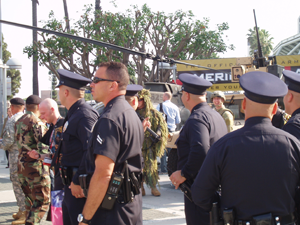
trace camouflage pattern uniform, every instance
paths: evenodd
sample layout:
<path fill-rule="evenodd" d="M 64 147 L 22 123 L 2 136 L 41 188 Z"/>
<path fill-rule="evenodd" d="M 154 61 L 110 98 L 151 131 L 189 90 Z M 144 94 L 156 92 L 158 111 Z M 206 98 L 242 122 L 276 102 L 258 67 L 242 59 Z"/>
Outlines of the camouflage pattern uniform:
<path fill-rule="evenodd" d="M 3 140 L 3 144 L 5 147 L 9 152 L 9 159 L 10 165 L 9 163 L 10 173 L 10 179 L 12 183 L 13 187 L 13 190 L 17 201 L 17 205 L 18 205 L 20 211 L 25 211 L 25 198 L 18 176 L 18 161 L 19 151 L 16 143 L 15 136 L 15 125 L 16 121 L 24 114 L 21 112 L 14 114 L 8 121 L 5 128 L 6 128 L 5 137 Z"/>
<path fill-rule="evenodd" d="M 228 132 L 229 132 L 233 131 L 234 121 L 234 116 L 233 112 L 229 109 L 225 108 L 225 107 L 223 104 L 222 107 L 218 110 L 215 111 L 219 112 L 221 116 L 222 116 L 225 121 L 227 128 Z"/>
<path fill-rule="evenodd" d="M 39 154 L 49 154 L 48 146 L 43 144 L 39 141 L 46 132 L 47 128 L 45 125 L 33 112 L 28 111 L 15 123 L 16 137 L 17 143 L 19 150 L 19 154 L 18 173 L 22 188 L 25 195 L 25 206 L 28 213 L 26 224 L 39 224 L 41 220 L 48 208 L 50 200 L 50 185 L 51 183 L 49 173 L 49 167 L 43 165 L 43 161 L 33 159 L 28 156 L 27 152 L 31 150 L 36 149 Z"/>
<path fill-rule="evenodd" d="M 161 157 L 164 155 L 165 147 L 167 143 L 168 130 L 167 125 L 161 113 L 156 110 L 153 106 L 151 102 L 151 95 L 149 90 L 143 89 L 138 94 L 140 99 L 144 99 L 145 105 L 144 109 L 138 109 L 137 112 L 139 115 L 145 118 L 149 117 L 149 121 L 151 124 L 151 129 L 155 132 L 161 136 L 161 140 L 156 143 L 152 141 L 150 133 L 147 131 L 145 131 L 144 142 L 143 141 L 142 153 L 144 160 L 143 177 L 146 184 L 151 188 L 155 188 L 158 183 L 159 178 L 157 168 L 157 157 Z"/>

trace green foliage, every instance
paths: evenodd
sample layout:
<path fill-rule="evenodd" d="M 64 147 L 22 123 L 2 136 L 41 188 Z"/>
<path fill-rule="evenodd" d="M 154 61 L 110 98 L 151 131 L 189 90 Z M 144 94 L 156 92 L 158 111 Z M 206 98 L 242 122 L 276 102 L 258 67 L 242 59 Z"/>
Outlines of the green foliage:
<path fill-rule="evenodd" d="M 4 38 L 2 34 L 2 59 L 3 63 L 6 63 L 11 57 L 11 53 L 7 50 L 7 46 L 8 46 L 6 42 L 4 42 Z"/>
<path fill-rule="evenodd" d="M 57 83 L 57 79 L 55 75 L 53 74 L 51 79 L 52 79 L 51 87 L 51 91 L 52 95 L 51 93 L 51 98 L 56 101 L 58 100 L 57 91 L 55 90 L 56 88 Z"/>
<path fill-rule="evenodd" d="M 8 100 L 12 99 L 15 94 L 19 93 L 19 90 L 21 86 L 21 75 L 19 70 L 14 69 L 11 69 L 7 70 L 7 77 L 10 77 L 11 79 L 11 95 L 6 97 Z M 2 34 L 2 59 L 4 64 L 11 58 L 11 54 L 7 49 L 8 46 L 6 42 L 4 42 L 4 38 Z"/>
<path fill-rule="evenodd" d="M 85 93 L 84 96 L 85 101 L 88 101 L 93 100 L 93 97 L 91 93 Z"/>
<path fill-rule="evenodd" d="M 70 31 L 66 31 L 66 25 L 65 20 L 60 20 L 56 19 L 53 11 L 50 12 L 48 21 L 44 21 L 44 28 L 61 32 L 68 32 L 73 35 L 80 36 L 109 43 L 141 52 L 149 52 L 148 48 L 152 50 L 152 54 L 177 59 L 192 59 L 213 58 L 218 57 L 218 54 L 234 49 L 233 45 L 227 46 L 224 42 L 222 36 L 224 31 L 229 30 L 228 23 L 218 24 L 216 30 L 210 30 L 208 27 L 209 21 L 206 17 L 201 21 L 196 19 L 192 11 L 184 12 L 180 9 L 174 13 L 166 15 L 164 12 L 153 12 L 145 3 L 140 10 L 137 6 L 133 6 L 124 13 L 113 13 L 100 10 L 95 11 L 92 5 L 86 5 L 80 18 L 71 25 Z M 106 61 L 114 61 L 123 62 L 128 68 L 131 83 L 137 83 L 141 84 L 142 82 L 152 80 L 157 71 L 156 61 L 151 65 L 151 61 L 139 56 L 129 54 L 99 46 L 44 33 L 39 33 L 40 39 L 37 44 L 37 52 L 32 46 L 28 46 L 23 50 L 31 58 L 35 52 L 38 54 L 39 62 L 47 67 L 58 76 L 50 62 L 51 57 L 55 57 L 64 69 L 69 69 L 86 77 L 91 78 L 94 74 L 99 63 Z M 168 81 L 171 74 L 169 70 L 164 70 L 162 76 L 162 81 Z M 74 62 L 70 59 L 72 54 L 74 58 Z"/>
<path fill-rule="evenodd" d="M 258 31 L 260 42 L 261 47 L 263 56 L 268 57 L 271 52 L 273 48 L 273 37 L 270 37 L 270 36 L 269 32 L 263 29 L 260 29 L 258 26 Z M 250 45 L 250 55 L 253 55 L 254 51 L 257 50 L 258 50 L 258 47 L 257 38 L 255 26 L 253 29 L 249 29 L 249 33 L 247 34 Z"/>
<path fill-rule="evenodd" d="M 51 98 L 56 101 L 58 100 L 57 91 L 55 90 L 56 88 L 57 82 L 57 78 L 54 72 L 53 74 L 53 71 L 49 70 L 48 75 L 50 76 L 51 80 Z M 59 63 L 57 59 L 53 56 L 51 58 L 50 56 L 50 61 L 49 65 L 53 68 L 55 69 L 55 72 L 59 67 Z"/>

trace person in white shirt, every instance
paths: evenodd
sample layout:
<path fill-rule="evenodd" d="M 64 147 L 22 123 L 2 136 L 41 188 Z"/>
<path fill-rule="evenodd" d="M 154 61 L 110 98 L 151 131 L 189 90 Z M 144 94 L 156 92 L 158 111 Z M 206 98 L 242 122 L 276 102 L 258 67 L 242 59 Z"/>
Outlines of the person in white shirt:
<path fill-rule="evenodd" d="M 176 129 L 176 125 L 180 123 L 181 121 L 179 110 L 179 109 L 175 104 L 171 102 L 172 96 L 173 95 L 169 92 L 165 92 L 163 96 L 163 100 L 164 102 L 159 104 L 156 108 L 159 111 L 165 115 L 168 128 L 169 133 L 170 132 L 174 132 Z M 166 163 L 166 151 L 165 153 L 161 159 L 161 171 L 162 173 L 166 173 L 167 172 Z M 167 148 L 168 153 L 171 150 Z"/>

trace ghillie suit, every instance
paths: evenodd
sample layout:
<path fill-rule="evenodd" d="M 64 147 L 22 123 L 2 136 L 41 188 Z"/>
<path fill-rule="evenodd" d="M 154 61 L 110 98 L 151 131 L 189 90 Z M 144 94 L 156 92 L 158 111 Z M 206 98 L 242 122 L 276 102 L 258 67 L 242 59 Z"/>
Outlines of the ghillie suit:
<path fill-rule="evenodd" d="M 151 102 L 151 95 L 149 90 L 143 89 L 138 94 L 140 99 L 144 99 L 145 106 L 141 109 L 138 109 L 137 112 L 140 116 L 145 118 L 149 117 L 149 121 L 151 124 L 151 129 L 155 132 L 161 137 L 157 143 L 148 131 L 145 131 L 144 142 L 143 141 L 142 153 L 144 160 L 144 165 L 143 172 L 144 182 L 152 189 L 156 187 L 159 178 L 157 168 L 157 157 L 160 157 L 164 155 L 165 147 L 167 143 L 168 130 L 166 121 L 164 119 L 161 113 L 156 110 L 153 106 Z"/>

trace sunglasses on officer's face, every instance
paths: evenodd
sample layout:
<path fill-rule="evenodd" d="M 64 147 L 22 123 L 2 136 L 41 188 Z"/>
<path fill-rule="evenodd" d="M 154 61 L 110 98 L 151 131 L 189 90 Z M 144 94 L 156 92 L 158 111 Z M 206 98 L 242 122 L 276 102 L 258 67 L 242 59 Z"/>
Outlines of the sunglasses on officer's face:
<path fill-rule="evenodd" d="M 101 81 L 105 81 L 114 82 L 120 83 L 120 81 L 113 80 L 100 78 L 98 77 L 93 77 L 92 82 L 96 84 L 97 83 Z"/>

